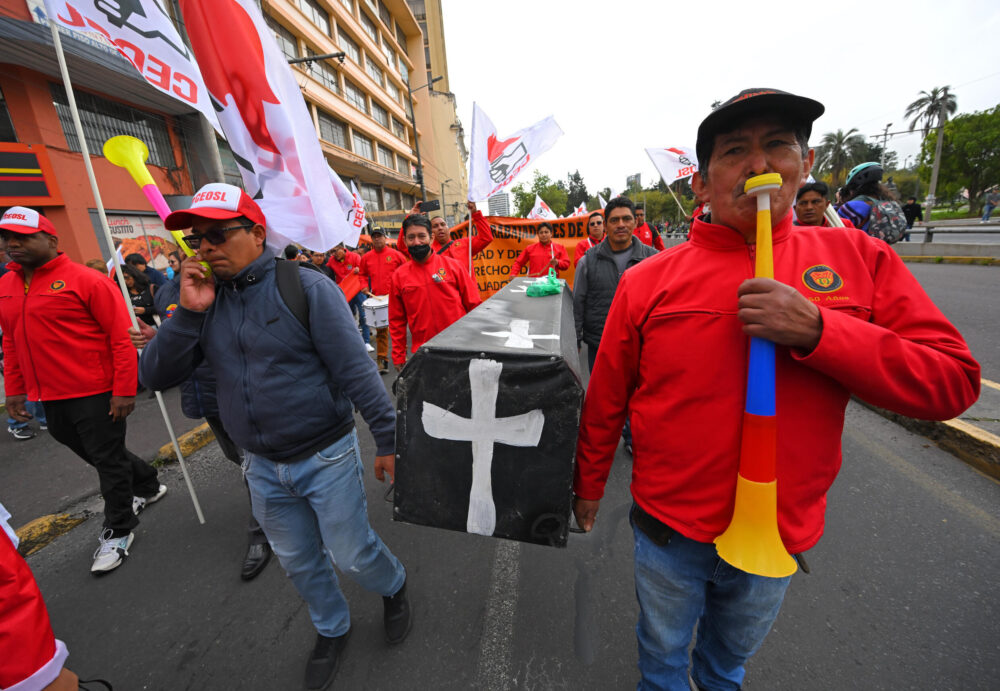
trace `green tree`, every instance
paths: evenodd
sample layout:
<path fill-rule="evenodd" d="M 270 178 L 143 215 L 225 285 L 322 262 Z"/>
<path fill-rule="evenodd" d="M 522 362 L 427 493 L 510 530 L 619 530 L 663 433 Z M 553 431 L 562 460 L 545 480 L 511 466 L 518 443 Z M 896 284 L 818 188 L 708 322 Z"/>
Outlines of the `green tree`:
<path fill-rule="evenodd" d="M 588 201 L 589 195 L 585 184 L 581 175 L 578 170 L 567 175 L 566 187 L 568 192 L 567 202 L 567 206 L 570 210 L 576 208 L 580 203 Z"/>
<path fill-rule="evenodd" d="M 541 197 L 557 215 L 564 215 L 567 208 L 568 193 L 565 185 L 561 180 L 553 183 L 550 177 L 536 170 L 528 188 L 522 183 L 517 184 L 512 190 L 515 214 L 522 217 L 526 216 L 534 206 L 536 194 Z"/>
<path fill-rule="evenodd" d="M 839 187 L 842 183 L 842 174 L 864 159 L 866 143 L 864 138 L 854 127 L 847 131 L 839 130 L 824 134 L 819 145 L 816 149 L 816 159 L 815 164 L 818 173 L 830 173 L 833 187 Z"/>
<path fill-rule="evenodd" d="M 1000 105 L 989 110 L 960 115 L 945 123 L 940 160 L 940 170 L 941 198 L 961 199 L 960 194 L 962 189 L 967 190 L 970 212 L 976 214 L 981 213 L 983 194 L 987 188 L 1000 183 Z M 937 131 L 932 131 L 924 140 L 921 153 L 921 174 L 925 179 L 929 172 L 932 153 L 937 147 Z"/>
<path fill-rule="evenodd" d="M 929 92 L 921 91 L 919 97 L 908 105 L 904 116 L 911 119 L 909 125 L 910 131 L 914 131 L 919 125 L 925 139 L 928 135 L 931 129 L 943 123 L 956 112 L 957 104 L 955 95 L 950 92 L 950 86 L 935 87 Z"/>

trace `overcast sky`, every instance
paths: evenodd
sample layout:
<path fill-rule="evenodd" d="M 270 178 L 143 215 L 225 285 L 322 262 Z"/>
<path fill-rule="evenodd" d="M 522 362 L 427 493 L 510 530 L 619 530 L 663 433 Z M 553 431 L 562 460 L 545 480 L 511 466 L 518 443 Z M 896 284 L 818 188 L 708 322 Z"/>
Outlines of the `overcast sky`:
<path fill-rule="evenodd" d="M 657 174 L 644 151 L 647 146 L 694 145 L 697 127 L 716 99 L 723 101 L 746 87 L 773 87 L 813 98 L 825 104 L 826 112 L 813 127 L 813 144 L 826 132 L 855 127 L 866 136 L 879 133 L 891 122 L 890 132 L 906 130 L 905 109 L 922 91 L 949 84 L 957 97 L 958 113 L 984 110 L 1000 103 L 1000 2 L 962 0 L 905 2 L 771 2 L 530 0 L 478 1 L 442 0 L 451 84 L 468 138 L 473 100 L 486 110 L 502 137 L 552 114 L 566 134 L 517 179 L 528 182 L 535 167 L 557 180 L 579 168 L 591 194 L 606 186 L 623 188 L 626 175 L 641 172 L 644 186 Z M 903 160 L 919 150 L 920 136 L 915 134 L 892 137 L 888 144 Z"/>

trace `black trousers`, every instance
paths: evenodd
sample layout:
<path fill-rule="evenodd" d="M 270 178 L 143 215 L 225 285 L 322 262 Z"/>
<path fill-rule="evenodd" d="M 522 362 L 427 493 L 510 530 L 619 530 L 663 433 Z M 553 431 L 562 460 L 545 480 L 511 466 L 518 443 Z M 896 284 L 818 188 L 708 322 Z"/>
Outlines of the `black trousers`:
<path fill-rule="evenodd" d="M 111 392 L 80 398 L 45 401 L 49 432 L 58 441 L 69 448 L 98 471 L 101 492 L 105 503 L 104 527 L 112 530 L 114 538 L 125 535 L 139 523 L 132 509 L 133 496 L 151 496 L 158 491 L 159 483 L 156 469 L 125 448 L 126 420 L 116 421 L 109 415 Z"/>
<path fill-rule="evenodd" d="M 241 451 L 227 433 L 220 419 L 216 416 L 205 416 L 206 421 L 213 432 L 217 442 L 227 459 L 241 466 L 243 460 Z M 248 526 L 248 544 L 267 544 L 267 539 L 262 529 L 251 511 Z M 249 489 L 244 476 L 244 483 L 247 489 L 249 499 Z"/>

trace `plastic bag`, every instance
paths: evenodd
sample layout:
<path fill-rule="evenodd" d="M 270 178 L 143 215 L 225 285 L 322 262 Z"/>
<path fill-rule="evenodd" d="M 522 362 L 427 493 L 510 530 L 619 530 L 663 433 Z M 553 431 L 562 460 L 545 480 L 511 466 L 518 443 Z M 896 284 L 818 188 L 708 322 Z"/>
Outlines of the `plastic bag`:
<path fill-rule="evenodd" d="M 563 281 L 557 278 L 555 269 L 550 268 L 548 275 L 537 279 L 528 285 L 526 292 L 527 297 L 539 297 L 559 294 L 563 286 Z"/>

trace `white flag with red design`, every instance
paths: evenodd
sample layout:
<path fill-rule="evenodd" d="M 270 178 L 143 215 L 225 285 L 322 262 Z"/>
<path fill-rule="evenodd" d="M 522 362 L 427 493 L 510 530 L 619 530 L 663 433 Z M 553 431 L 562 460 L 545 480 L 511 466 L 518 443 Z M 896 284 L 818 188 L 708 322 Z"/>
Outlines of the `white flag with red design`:
<path fill-rule="evenodd" d="M 356 233 L 345 242 L 349 246 L 356 246 L 363 228 L 367 221 L 365 204 L 353 180 L 351 180 L 350 189 L 352 197 L 351 209 L 348 212 L 348 221 Z"/>
<path fill-rule="evenodd" d="M 326 162 L 313 123 L 295 77 L 254 0 L 181 0 L 180 4 L 190 41 L 212 100 L 219 111 L 218 118 L 242 176 L 246 192 L 258 202 L 267 219 L 269 244 L 274 248 L 293 242 L 315 251 L 325 251 L 342 242 L 348 242 L 361 231 L 351 225 L 352 194 Z"/>
<path fill-rule="evenodd" d="M 527 217 L 528 219 L 539 220 L 555 220 L 557 216 L 544 201 L 536 193 L 536 201 L 534 206 L 529 213 Z"/>
<path fill-rule="evenodd" d="M 686 179 L 698 171 L 698 163 L 695 151 L 692 147 L 679 146 L 666 148 L 662 147 L 654 148 L 646 148 L 646 152 L 656 168 L 664 182 L 669 185 L 678 180 Z"/>
<path fill-rule="evenodd" d="M 588 213 L 586 206 L 586 202 L 581 202 L 581 204 L 575 208 L 571 215 L 575 216 L 580 215 L 584 215 Z"/>
<path fill-rule="evenodd" d="M 541 154 L 550 149 L 563 132 L 552 116 L 502 139 L 498 139 L 496 129 L 487 115 L 474 102 L 469 163 L 469 183 L 468 200 L 473 202 L 485 200 L 511 184 L 516 177 L 527 165 Z"/>

